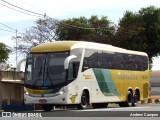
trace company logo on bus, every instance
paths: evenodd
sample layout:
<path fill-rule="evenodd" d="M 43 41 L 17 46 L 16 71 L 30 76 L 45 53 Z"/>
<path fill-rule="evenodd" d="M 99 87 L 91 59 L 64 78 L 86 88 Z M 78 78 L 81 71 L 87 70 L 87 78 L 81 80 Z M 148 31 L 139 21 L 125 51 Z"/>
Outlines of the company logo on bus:
<path fill-rule="evenodd" d="M 93 79 L 92 75 L 87 75 L 83 74 L 83 76 L 85 80 L 89 80 Z"/>
<path fill-rule="evenodd" d="M 137 80 L 137 75 L 136 74 L 122 73 L 118 75 L 118 79 L 121 80 Z"/>

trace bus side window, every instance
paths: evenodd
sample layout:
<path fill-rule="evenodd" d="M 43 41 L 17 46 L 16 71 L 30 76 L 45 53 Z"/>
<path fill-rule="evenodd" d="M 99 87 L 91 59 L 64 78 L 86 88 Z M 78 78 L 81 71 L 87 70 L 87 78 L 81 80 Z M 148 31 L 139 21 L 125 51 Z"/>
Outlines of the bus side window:
<path fill-rule="evenodd" d="M 71 80 L 75 79 L 76 78 L 77 78 L 79 66 L 80 63 L 78 62 L 74 62 L 76 61 L 72 62 L 69 64 L 69 66 L 68 79 Z"/>
<path fill-rule="evenodd" d="M 85 58 L 83 64 L 83 71 L 84 71 L 89 68 L 90 64 L 91 65 L 89 61 Z"/>
<path fill-rule="evenodd" d="M 148 58 L 146 56 L 142 56 L 141 58 L 142 60 L 142 64 L 141 62 L 142 66 L 141 64 L 142 68 L 142 71 L 144 71 L 148 69 Z"/>
<path fill-rule="evenodd" d="M 85 52 L 83 64 L 82 71 L 84 71 L 90 68 L 94 68 L 95 66 L 93 65 L 95 65 L 94 61 L 95 63 L 95 58 L 94 57 L 95 51 L 90 49 L 86 49 Z"/>
<path fill-rule="evenodd" d="M 89 64 L 89 60 L 85 59 L 83 65 L 85 68 L 88 68 Z"/>
<path fill-rule="evenodd" d="M 73 64 L 71 63 L 69 64 L 68 75 L 68 80 L 72 80 L 73 78 Z"/>

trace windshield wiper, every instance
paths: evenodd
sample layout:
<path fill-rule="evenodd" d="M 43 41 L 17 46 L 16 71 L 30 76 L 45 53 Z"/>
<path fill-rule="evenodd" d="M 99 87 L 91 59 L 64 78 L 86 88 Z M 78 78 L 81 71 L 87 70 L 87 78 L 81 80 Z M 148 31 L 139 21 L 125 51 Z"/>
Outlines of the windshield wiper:
<path fill-rule="evenodd" d="M 39 72 L 38 73 L 40 78 L 42 71 L 42 67 L 41 65 Z"/>
<path fill-rule="evenodd" d="M 46 78 L 46 82 L 48 79 L 48 77 L 51 84 L 52 85 L 53 85 L 53 81 L 49 78 L 51 78 L 50 75 L 49 70 L 48 72 L 48 68 L 47 66 L 46 76 L 47 74 Z M 44 82 L 45 84 L 45 81 Z"/>
<path fill-rule="evenodd" d="M 38 73 L 38 77 L 35 79 L 34 80 L 33 86 L 34 85 L 36 85 L 39 80 L 44 78 L 42 76 L 41 78 L 42 70 L 42 64 Z M 38 80 L 37 81 L 37 79 L 38 79 Z"/>

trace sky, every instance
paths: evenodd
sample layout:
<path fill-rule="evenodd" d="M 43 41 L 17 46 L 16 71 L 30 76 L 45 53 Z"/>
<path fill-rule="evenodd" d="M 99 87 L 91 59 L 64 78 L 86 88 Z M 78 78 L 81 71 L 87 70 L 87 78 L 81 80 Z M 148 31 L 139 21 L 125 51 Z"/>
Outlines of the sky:
<path fill-rule="evenodd" d="M 43 18 L 43 16 L 33 16 L 18 12 L 7 7 L 6 6 L 6 5 L 12 8 L 17 9 L 5 3 L 7 2 L 12 4 L 30 11 L 35 12 L 39 14 L 45 15 L 45 14 L 50 17 L 61 20 L 70 18 L 83 16 L 88 18 L 93 15 L 97 15 L 99 17 L 103 16 L 107 16 L 108 20 L 110 20 L 116 24 L 118 24 L 119 21 L 123 16 L 126 10 L 128 10 L 134 12 L 138 12 L 141 8 L 150 7 L 148 6 L 153 5 L 156 7 L 160 8 L 160 1 L 158 0 L 132 0 L 134 1 L 128 0 L 0 0 L 0 23 L 2 23 L 10 27 L 10 28 L 7 27 L 1 24 L 0 25 L 0 42 L 2 42 L 11 47 L 15 47 L 15 43 L 11 38 L 16 36 L 15 30 L 18 30 L 18 36 L 22 36 L 21 35 L 20 33 L 24 33 L 26 29 L 28 29 L 35 25 L 35 21 L 41 18 Z M 160 70 L 160 57 L 156 57 L 153 61 L 153 70 Z M 9 63 L 15 66 L 15 54 L 11 53 L 9 57 Z M 20 56 L 18 60 L 22 59 L 21 58 Z"/>

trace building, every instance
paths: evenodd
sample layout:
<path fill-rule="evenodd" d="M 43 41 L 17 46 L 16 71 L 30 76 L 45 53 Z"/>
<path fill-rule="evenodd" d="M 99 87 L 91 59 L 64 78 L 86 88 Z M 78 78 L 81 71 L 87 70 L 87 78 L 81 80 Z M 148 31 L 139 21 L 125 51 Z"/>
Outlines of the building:
<path fill-rule="evenodd" d="M 154 70 L 156 71 L 151 71 L 150 79 L 151 85 L 151 95 L 160 95 L 160 70 Z"/>
<path fill-rule="evenodd" d="M 8 105 L 18 105 L 23 104 L 24 94 L 23 90 L 24 88 L 23 89 L 24 80 L 23 82 L 24 74 L 23 72 L 7 71 L 0 71 L 0 108 L 1 110 L 3 106 Z"/>

